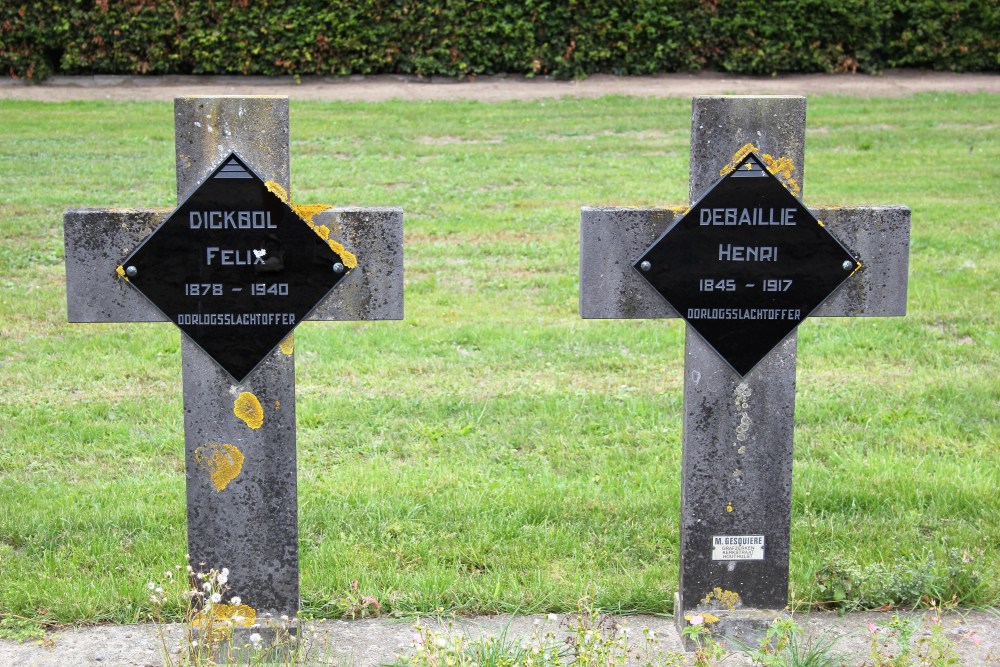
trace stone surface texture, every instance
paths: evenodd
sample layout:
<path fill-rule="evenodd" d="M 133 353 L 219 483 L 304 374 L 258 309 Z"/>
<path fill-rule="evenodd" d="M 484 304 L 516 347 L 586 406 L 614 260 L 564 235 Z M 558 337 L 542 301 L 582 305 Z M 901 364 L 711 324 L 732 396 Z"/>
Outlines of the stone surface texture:
<path fill-rule="evenodd" d="M 631 263 L 680 217 L 686 207 L 671 209 L 608 207 L 603 208 L 583 207 L 581 211 L 580 246 L 580 281 L 579 304 L 581 317 L 585 319 L 670 318 L 679 317 L 675 310 L 632 268 Z"/>
<path fill-rule="evenodd" d="M 357 256 L 359 262 L 313 312 L 309 319 L 318 320 L 401 320 L 404 314 L 403 289 L 404 264 L 403 259 L 403 212 L 401 208 L 390 207 L 352 208 L 332 208 L 314 216 L 313 223 L 329 227 L 332 238 L 336 239 Z"/>
<path fill-rule="evenodd" d="M 162 322 L 167 320 L 154 305 L 117 275 L 115 270 L 121 261 L 150 234 L 171 211 L 164 209 L 72 209 L 64 212 L 64 238 L 68 321 L 80 323 L 139 322 Z"/>
<path fill-rule="evenodd" d="M 813 312 L 812 316 L 905 316 L 906 308 L 911 210 L 903 206 L 868 206 L 864 207 L 815 207 L 810 210 L 846 248 L 854 252 L 863 267 L 848 280 Z"/>

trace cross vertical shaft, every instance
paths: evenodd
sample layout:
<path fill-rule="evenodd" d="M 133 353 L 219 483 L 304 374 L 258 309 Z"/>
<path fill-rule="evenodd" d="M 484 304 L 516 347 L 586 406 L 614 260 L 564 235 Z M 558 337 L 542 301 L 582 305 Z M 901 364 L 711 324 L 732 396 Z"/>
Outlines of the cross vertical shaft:
<path fill-rule="evenodd" d="M 299 601 L 294 356 L 277 350 L 239 384 L 186 335 L 182 335 L 182 363 L 189 554 L 194 567 L 230 569 L 230 590 L 259 613 L 296 615 Z M 256 172 L 289 190 L 289 110 L 287 97 L 246 97 L 178 98 L 175 102 L 175 124 L 178 203 L 182 202 L 232 150 L 242 155 Z M 232 456 L 243 456 L 238 476 L 229 481 L 223 469 L 209 475 L 209 467 L 231 461 Z M 254 400 L 260 405 L 261 423 L 240 419 L 233 408 L 241 395 L 244 409 L 255 412 Z M 219 446 L 234 446 L 238 452 Z"/>
<path fill-rule="evenodd" d="M 679 621 L 717 587 L 728 593 L 723 601 L 711 599 L 706 608 L 724 607 L 739 598 L 739 604 L 758 609 L 782 609 L 787 604 L 793 428 L 794 419 L 797 335 L 794 330 L 745 377 L 741 377 L 687 324 L 685 338 L 683 445 L 682 462 L 681 559 L 678 606 L 674 609 Z M 805 137 L 805 98 L 798 97 L 739 98 L 729 97 L 700 97 L 693 102 L 690 193 L 692 203 L 720 177 L 720 169 L 732 160 L 739 147 L 751 142 L 764 153 L 791 158 L 801 185 Z M 764 561 L 712 561 L 711 547 L 713 535 L 766 535 Z"/>

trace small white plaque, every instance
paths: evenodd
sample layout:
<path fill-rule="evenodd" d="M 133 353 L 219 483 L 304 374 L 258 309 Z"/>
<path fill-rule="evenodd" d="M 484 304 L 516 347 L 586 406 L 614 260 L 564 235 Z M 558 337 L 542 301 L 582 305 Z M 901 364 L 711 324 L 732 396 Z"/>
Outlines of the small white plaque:
<path fill-rule="evenodd" d="M 765 539 L 763 535 L 731 535 L 727 536 L 712 536 L 712 561 L 720 561 L 763 560 Z"/>

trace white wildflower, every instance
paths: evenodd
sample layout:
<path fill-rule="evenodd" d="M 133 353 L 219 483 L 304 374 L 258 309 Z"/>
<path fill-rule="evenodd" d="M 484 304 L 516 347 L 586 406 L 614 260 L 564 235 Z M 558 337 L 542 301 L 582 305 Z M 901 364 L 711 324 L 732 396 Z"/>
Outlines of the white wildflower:
<path fill-rule="evenodd" d="M 222 601 L 222 597 L 220 593 L 213 593 L 210 598 L 212 603 L 219 603 Z"/>
<path fill-rule="evenodd" d="M 231 604 L 235 606 L 239 605 L 243 602 L 239 596 L 233 596 L 230 601 Z"/>

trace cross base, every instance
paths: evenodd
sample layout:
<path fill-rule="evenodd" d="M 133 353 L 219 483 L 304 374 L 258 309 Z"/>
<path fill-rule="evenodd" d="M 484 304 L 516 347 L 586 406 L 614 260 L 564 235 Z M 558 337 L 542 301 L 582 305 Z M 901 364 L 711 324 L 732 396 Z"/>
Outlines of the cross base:
<path fill-rule="evenodd" d="M 241 627 L 235 628 L 227 639 L 214 643 L 205 643 L 204 633 L 196 628 L 193 638 L 199 642 L 197 646 L 187 645 L 186 650 L 192 664 L 200 664 L 208 658 L 215 664 L 223 665 L 282 664 L 294 664 L 294 656 L 298 651 L 299 631 L 297 619 L 287 621 L 267 619 L 263 625 L 247 628 Z"/>
<path fill-rule="evenodd" d="M 787 615 L 786 610 L 754 609 L 712 609 L 700 606 L 685 613 L 675 612 L 675 625 L 685 651 L 695 651 L 699 646 L 691 639 L 683 634 L 684 629 L 690 626 L 689 618 L 701 614 L 705 620 L 705 625 L 714 641 L 720 641 L 724 647 L 738 648 L 757 647 L 766 636 L 767 631 L 775 620 Z M 680 594 L 675 592 L 674 610 L 681 610 Z"/>

